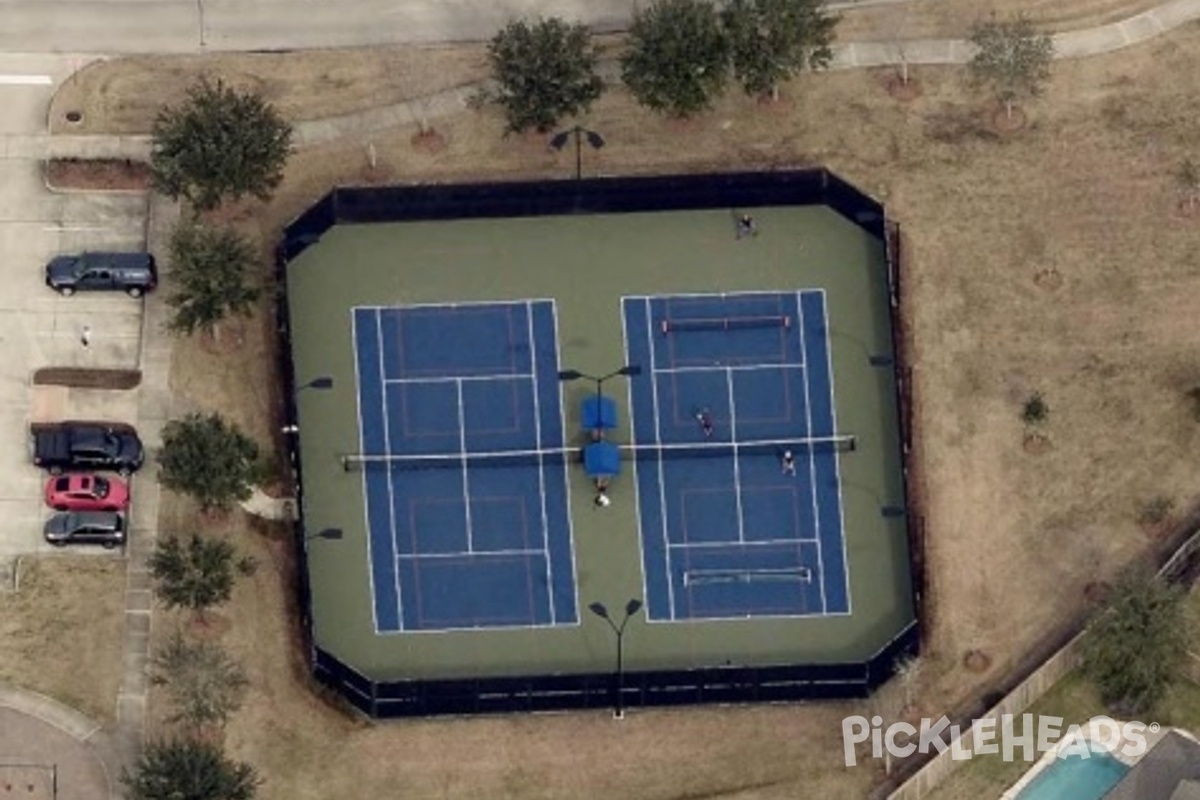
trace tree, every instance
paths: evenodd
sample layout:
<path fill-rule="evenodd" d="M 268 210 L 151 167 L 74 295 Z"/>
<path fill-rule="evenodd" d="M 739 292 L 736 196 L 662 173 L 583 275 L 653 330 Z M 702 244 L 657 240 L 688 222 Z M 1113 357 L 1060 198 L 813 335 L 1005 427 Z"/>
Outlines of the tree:
<path fill-rule="evenodd" d="M 253 561 L 247 558 L 236 561 L 236 551 L 232 544 L 223 540 L 205 538 L 192 533 L 186 542 L 175 536 L 168 536 L 159 541 L 148 562 L 150 573 L 156 583 L 155 590 L 167 608 L 185 608 L 194 612 L 200 621 L 205 621 L 205 610 L 228 601 L 231 595 L 236 573 L 248 574 L 254 571 Z"/>
<path fill-rule="evenodd" d="M 818 69 L 828 66 L 833 56 L 831 47 L 838 18 L 826 13 L 823 0 L 730 0 L 722 16 L 728 40 L 733 73 L 747 94 L 756 96 L 771 95 L 772 99 L 778 99 L 778 84 L 793 77 L 805 68 Z"/>
<path fill-rule="evenodd" d="M 705 0 L 658 0 L 644 10 L 636 12 L 629 34 L 629 46 L 621 61 L 623 80 L 640 104 L 659 112 L 678 117 L 686 117 L 708 108 L 713 97 L 722 92 L 729 68 L 728 43 L 713 5 Z"/>
<path fill-rule="evenodd" d="M 227 509 L 236 501 L 244 501 L 250 497 L 253 485 L 263 476 L 259 448 L 255 442 L 218 414 L 204 415 L 193 413 L 180 420 L 172 420 L 163 428 L 163 442 L 159 458 L 161 468 L 160 481 L 164 486 L 193 496 L 205 511 Z"/>
<path fill-rule="evenodd" d="M 1053 55 L 1053 43 L 1050 36 L 1038 32 L 1028 18 L 1020 16 L 1013 20 L 1003 21 L 994 18 L 974 24 L 970 40 L 978 50 L 968 66 L 975 85 L 989 87 L 998 101 L 1004 104 L 1007 118 L 1011 118 L 1015 103 L 1023 97 L 1036 97 L 1040 95 L 1044 84 L 1049 79 L 1050 65 Z"/>
<path fill-rule="evenodd" d="M 214 83 L 204 78 L 188 90 L 186 100 L 179 106 L 168 106 L 160 111 L 154 124 L 151 163 L 155 188 L 173 199 L 184 198 L 201 210 L 211 210 L 227 198 L 239 199 L 247 194 L 266 200 L 280 183 L 291 147 L 292 130 L 273 107 L 255 92 L 238 92 L 219 80 Z"/>
<path fill-rule="evenodd" d="M 1200 166 L 1190 158 L 1184 158 L 1175 174 L 1177 185 L 1184 199 L 1185 207 L 1188 212 L 1194 211 L 1200 201 Z"/>
<path fill-rule="evenodd" d="M 223 725 L 231 714 L 240 707 L 248 685 L 248 680 L 240 664 L 229 656 L 218 644 L 205 641 L 190 641 L 177 629 L 151 660 L 151 680 L 153 684 L 164 687 L 168 693 L 173 711 L 169 721 L 183 724 L 193 730 L 213 725 Z"/>
<path fill-rule="evenodd" d="M 521 20 L 511 22 L 491 40 L 488 50 L 494 78 L 499 87 L 489 96 L 505 110 L 508 132 L 519 133 L 532 128 L 544 133 L 565 117 L 586 112 L 603 91 L 603 83 L 596 73 L 597 58 L 586 26 L 552 18 L 538 20 L 532 23 Z"/>
<path fill-rule="evenodd" d="M 254 798 L 259 781 L 255 771 L 250 765 L 228 760 L 216 745 L 202 741 L 186 739 L 149 744 L 132 770 L 124 770 L 121 779 L 126 788 L 128 800 L 250 800 Z"/>
<path fill-rule="evenodd" d="M 210 228 L 194 221 L 183 222 L 174 229 L 170 243 L 172 270 L 177 286 L 176 291 L 166 299 L 175 310 L 167 326 L 170 330 L 189 335 L 200 329 L 216 338 L 219 332 L 219 323 L 232 313 L 246 318 L 251 315 L 262 291 L 251 283 L 250 277 L 258 265 L 258 258 L 251 244 L 235 230 Z"/>
<path fill-rule="evenodd" d="M 1186 654 L 1186 630 L 1184 624 L 1184 592 L 1159 578 L 1133 573 L 1119 581 L 1108 606 L 1091 625 L 1083 644 L 1083 672 L 1096 685 L 1105 704 L 1126 712 L 1139 714 L 1151 711 L 1177 677 Z"/>

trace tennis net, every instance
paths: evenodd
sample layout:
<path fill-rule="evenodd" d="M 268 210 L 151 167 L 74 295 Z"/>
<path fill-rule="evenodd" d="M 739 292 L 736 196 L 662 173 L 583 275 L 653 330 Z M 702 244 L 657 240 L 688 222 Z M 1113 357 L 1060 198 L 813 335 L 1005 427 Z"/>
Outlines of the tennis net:
<path fill-rule="evenodd" d="M 341 457 L 344 470 L 350 471 L 373 467 L 400 470 L 533 467 L 583 462 L 582 447 L 566 448 L 437 454 L 346 454 Z M 617 447 L 623 460 L 653 460 L 683 458 L 730 458 L 734 456 L 767 456 L 780 459 L 789 451 L 797 460 L 811 454 L 829 454 L 854 451 L 857 445 L 854 435 L 776 440 L 757 440 L 734 443 L 716 442 L 645 445 L 624 445 Z"/>
<path fill-rule="evenodd" d="M 805 567 L 787 568 L 727 569 L 696 569 L 688 570 L 683 573 L 683 583 L 685 587 L 692 586 L 733 583 L 738 584 L 792 582 L 803 583 L 812 583 L 812 571 Z"/>
<path fill-rule="evenodd" d="M 791 317 L 787 315 L 759 315 L 757 316 L 735 316 L 700 318 L 684 318 L 664 319 L 660 320 L 660 330 L 665 335 L 678 332 L 701 331 L 723 331 L 768 328 L 791 328 Z"/>

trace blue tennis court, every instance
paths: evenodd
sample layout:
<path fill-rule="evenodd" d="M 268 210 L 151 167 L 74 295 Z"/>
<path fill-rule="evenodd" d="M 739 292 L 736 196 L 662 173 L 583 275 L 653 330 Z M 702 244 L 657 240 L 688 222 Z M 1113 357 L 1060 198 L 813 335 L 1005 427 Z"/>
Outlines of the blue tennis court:
<path fill-rule="evenodd" d="M 353 319 L 358 381 L 361 452 L 347 458 L 347 465 L 363 469 L 375 625 L 377 632 L 394 632 L 564 625 L 578 622 L 565 459 L 496 459 L 489 454 L 517 451 L 563 450 L 565 441 L 558 367 L 556 311 L 552 301 L 353 308 Z"/>
<path fill-rule="evenodd" d="M 850 608 L 838 462 L 855 442 L 837 430 L 824 292 L 808 291 L 797 293 L 749 293 L 622 298 L 628 362 L 643 365 L 650 379 L 629 381 L 634 444 L 639 453 L 635 466 L 648 617 L 658 621 L 847 614 Z"/>

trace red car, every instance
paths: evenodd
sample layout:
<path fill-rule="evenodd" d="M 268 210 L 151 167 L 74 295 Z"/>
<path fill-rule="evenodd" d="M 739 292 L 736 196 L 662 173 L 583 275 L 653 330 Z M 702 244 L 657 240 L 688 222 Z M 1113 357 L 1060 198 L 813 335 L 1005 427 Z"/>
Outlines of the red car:
<path fill-rule="evenodd" d="M 58 511 L 122 511 L 129 503 L 129 490 L 127 485 L 119 479 L 87 473 L 73 473 L 54 476 L 48 480 L 45 491 L 46 504 Z"/>

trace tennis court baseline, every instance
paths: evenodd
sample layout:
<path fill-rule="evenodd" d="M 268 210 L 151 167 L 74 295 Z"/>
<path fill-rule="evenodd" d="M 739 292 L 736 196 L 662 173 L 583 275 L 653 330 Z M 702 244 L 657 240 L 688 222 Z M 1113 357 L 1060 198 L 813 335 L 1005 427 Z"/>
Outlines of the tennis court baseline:
<path fill-rule="evenodd" d="M 850 613 L 838 460 L 855 447 L 854 439 L 836 428 L 824 292 L 818 291 L 627 297 L 622 300 L 628 362 L 648 366 L 649 380 L 629 382 L 634 446 L 658 455 L 635 463 L 648 618 L 657 621 L 834 615 Z"/>
<path fill-rule="evenodd" d="M 489 460 L 483 454 L 496 451 L 563 449 L 564 439 L 555 307 L 551 300 L 487 303 L 353 308 L 353 318 L 359 398 L 360 452 L 343 458 L 346 468 L 363 470 L 375 628 L 379 633 L 577 624 L 578 618 L 566 464 L 563 459 Z"/>

